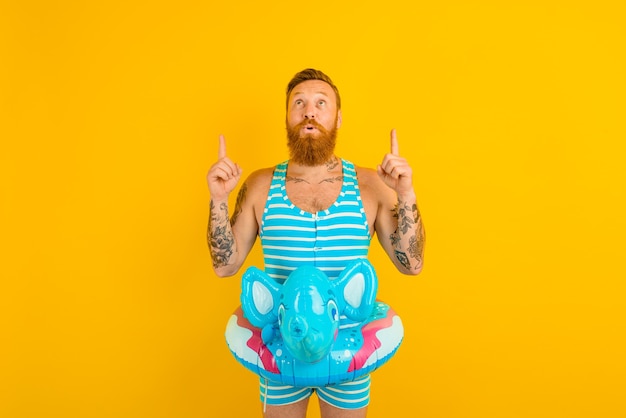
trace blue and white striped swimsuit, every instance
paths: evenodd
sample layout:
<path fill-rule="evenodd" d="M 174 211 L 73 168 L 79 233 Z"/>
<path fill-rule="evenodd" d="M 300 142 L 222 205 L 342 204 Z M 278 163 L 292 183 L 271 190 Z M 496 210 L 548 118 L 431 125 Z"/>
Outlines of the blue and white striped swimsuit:
<path fill-rule="evenodd" d="M 367 258 L 371 238 L 368 223 L 362 203 L 354 164 L 342 159 L 343 183 L 338 199 L 327 209 L 314 213 L 307 212 L 295 206 L 289 199 L 286 192 L 286 183 L 287 161 L 276 166 L 265 207 L 259 234 L 264 255 L 265 271 L 269 276 L 282 283 L 297 266 L 312 265 L 323 271 L 332 279 L 336 279 L 350 261 Z M 270 405 L 285 405 L 309 398 L 315 389 L 320 399 L 336 407 L 346 409 L 356 409 L 365 407 L 369 403 L 370 375 L 354 381 L 325 388 L 299 388 L 282 385 L 278 385 L 261 378 L 261 401 Z M 350 326 L 345 324 L 346 318 L 342 317 L 342 326 Z"/>
<path fill-rule="evenodd" d="M 295 268 L 302 265 L 313 265 L 323 271 L 332 279 L 336 278 L 351 260 L 367 258 L 371 238 L 368 224 L 362 203 L 354 166 L 350 161 L 342 160 L 343 178 L 343 186 L 337 199 L 328 209 L 313 213 L 307 212 L 295 206 L 289 199 L 286 192 L 286 184 L 287 161 L 276 166 L 266 204 L 259 233 L 264 254 L 265 270 L 269 276 L 280 282 L 284 281 Z"/>

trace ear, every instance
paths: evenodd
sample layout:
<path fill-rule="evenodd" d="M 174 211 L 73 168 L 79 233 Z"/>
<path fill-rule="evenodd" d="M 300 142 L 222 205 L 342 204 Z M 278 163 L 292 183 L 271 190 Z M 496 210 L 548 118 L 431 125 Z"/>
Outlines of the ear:
<path fill-rule="evenodd" d="M 377 287 L 377 277 L 374 268 L 368 260 L 360 259 L 349 264 L 337 279 L 332 282 L 334 288 L 339 300 L 339 308 L 342 313 L 352 320 L 359 321 L 365 320 L 371 313 L 376 299 Z"/>
<path fill-rule="evenodd" d="M 337 121 L 336 128 L 339 129 L 341 127 L 342 123 L 342 113 L 340 109 L 337 112 Z"/>
<path fill-rule="evenodd" d="M 270 323 L 276 322 L 278 305 L 277 300 L 279 296 L 281 287 L 275 280 L 270 277 L 263 271 L 255 267 L 249 267 L 242 277 L 242 281 L 241 304 L 244 315 L 250 322 L 254 326 L 261 328 Z"/>

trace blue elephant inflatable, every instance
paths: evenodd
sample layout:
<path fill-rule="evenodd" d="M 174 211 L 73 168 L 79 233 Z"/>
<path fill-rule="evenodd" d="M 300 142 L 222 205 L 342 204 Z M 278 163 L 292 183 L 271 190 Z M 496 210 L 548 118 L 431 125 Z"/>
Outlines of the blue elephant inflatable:
<path fill-rule="evenodd" d="M 257 267 L 250 267 L 242 277 L 241 306 L 231 316 L 226 329 L 226 339 L 230 350 L 238 361 L 253 372 L 272 381 L 293 386 L 325 386 L 354 380 L 371 372 L 389 360 L 396 352 L 403 338 L 403 328 L 401 319 L 387 304 L 376 300 L 377 278 L 374 268 L 368 260 L 360 259 L 349 264 L 337 279 L 331 280 L 320 270 L 311 266 L 298 267 L 281 285 Z"/>

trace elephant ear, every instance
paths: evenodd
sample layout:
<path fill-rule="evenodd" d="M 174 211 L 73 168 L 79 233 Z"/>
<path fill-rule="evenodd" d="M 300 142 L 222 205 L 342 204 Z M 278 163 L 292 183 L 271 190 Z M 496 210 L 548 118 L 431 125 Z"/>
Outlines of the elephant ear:
<path fill-rule="evenodd" d="M 256 327 L 262 328 L 267 325 L 277 321 L 278 300 L 280 293 L 281 285 L 269 276 L 263 271 L 255 267 L 249 267 L 243 275 L 242 280 L 241 305 L 245 317 Z"/>
<path fill-rule="evenodd" d="M 377 287 L 377 277 L 374 268 L 368 260 L 360 259 L 349 264 L 343 271 L 337 279 L 333 281 L 333 286 L 338 298 L 340 311 L 350 319 L 356 321 L 364 321 L 371 313 L 376 299 Z"/>

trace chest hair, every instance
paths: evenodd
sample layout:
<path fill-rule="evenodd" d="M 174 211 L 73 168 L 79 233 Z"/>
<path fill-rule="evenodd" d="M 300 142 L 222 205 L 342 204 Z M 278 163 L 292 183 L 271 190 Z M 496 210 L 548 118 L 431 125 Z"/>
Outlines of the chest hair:
<path fill-rule="evenodd" d="M 303 210 L 311 213 L 315 213 L 327 209 L 337 200 L 342 188 L 342 177 L 338 176 L 322 180 L 321 182 L 312 184 L 300 179 L 294 178 L 288 178 L 286 185 L 286 191 L 289 198 L 294 205 Z"/>

